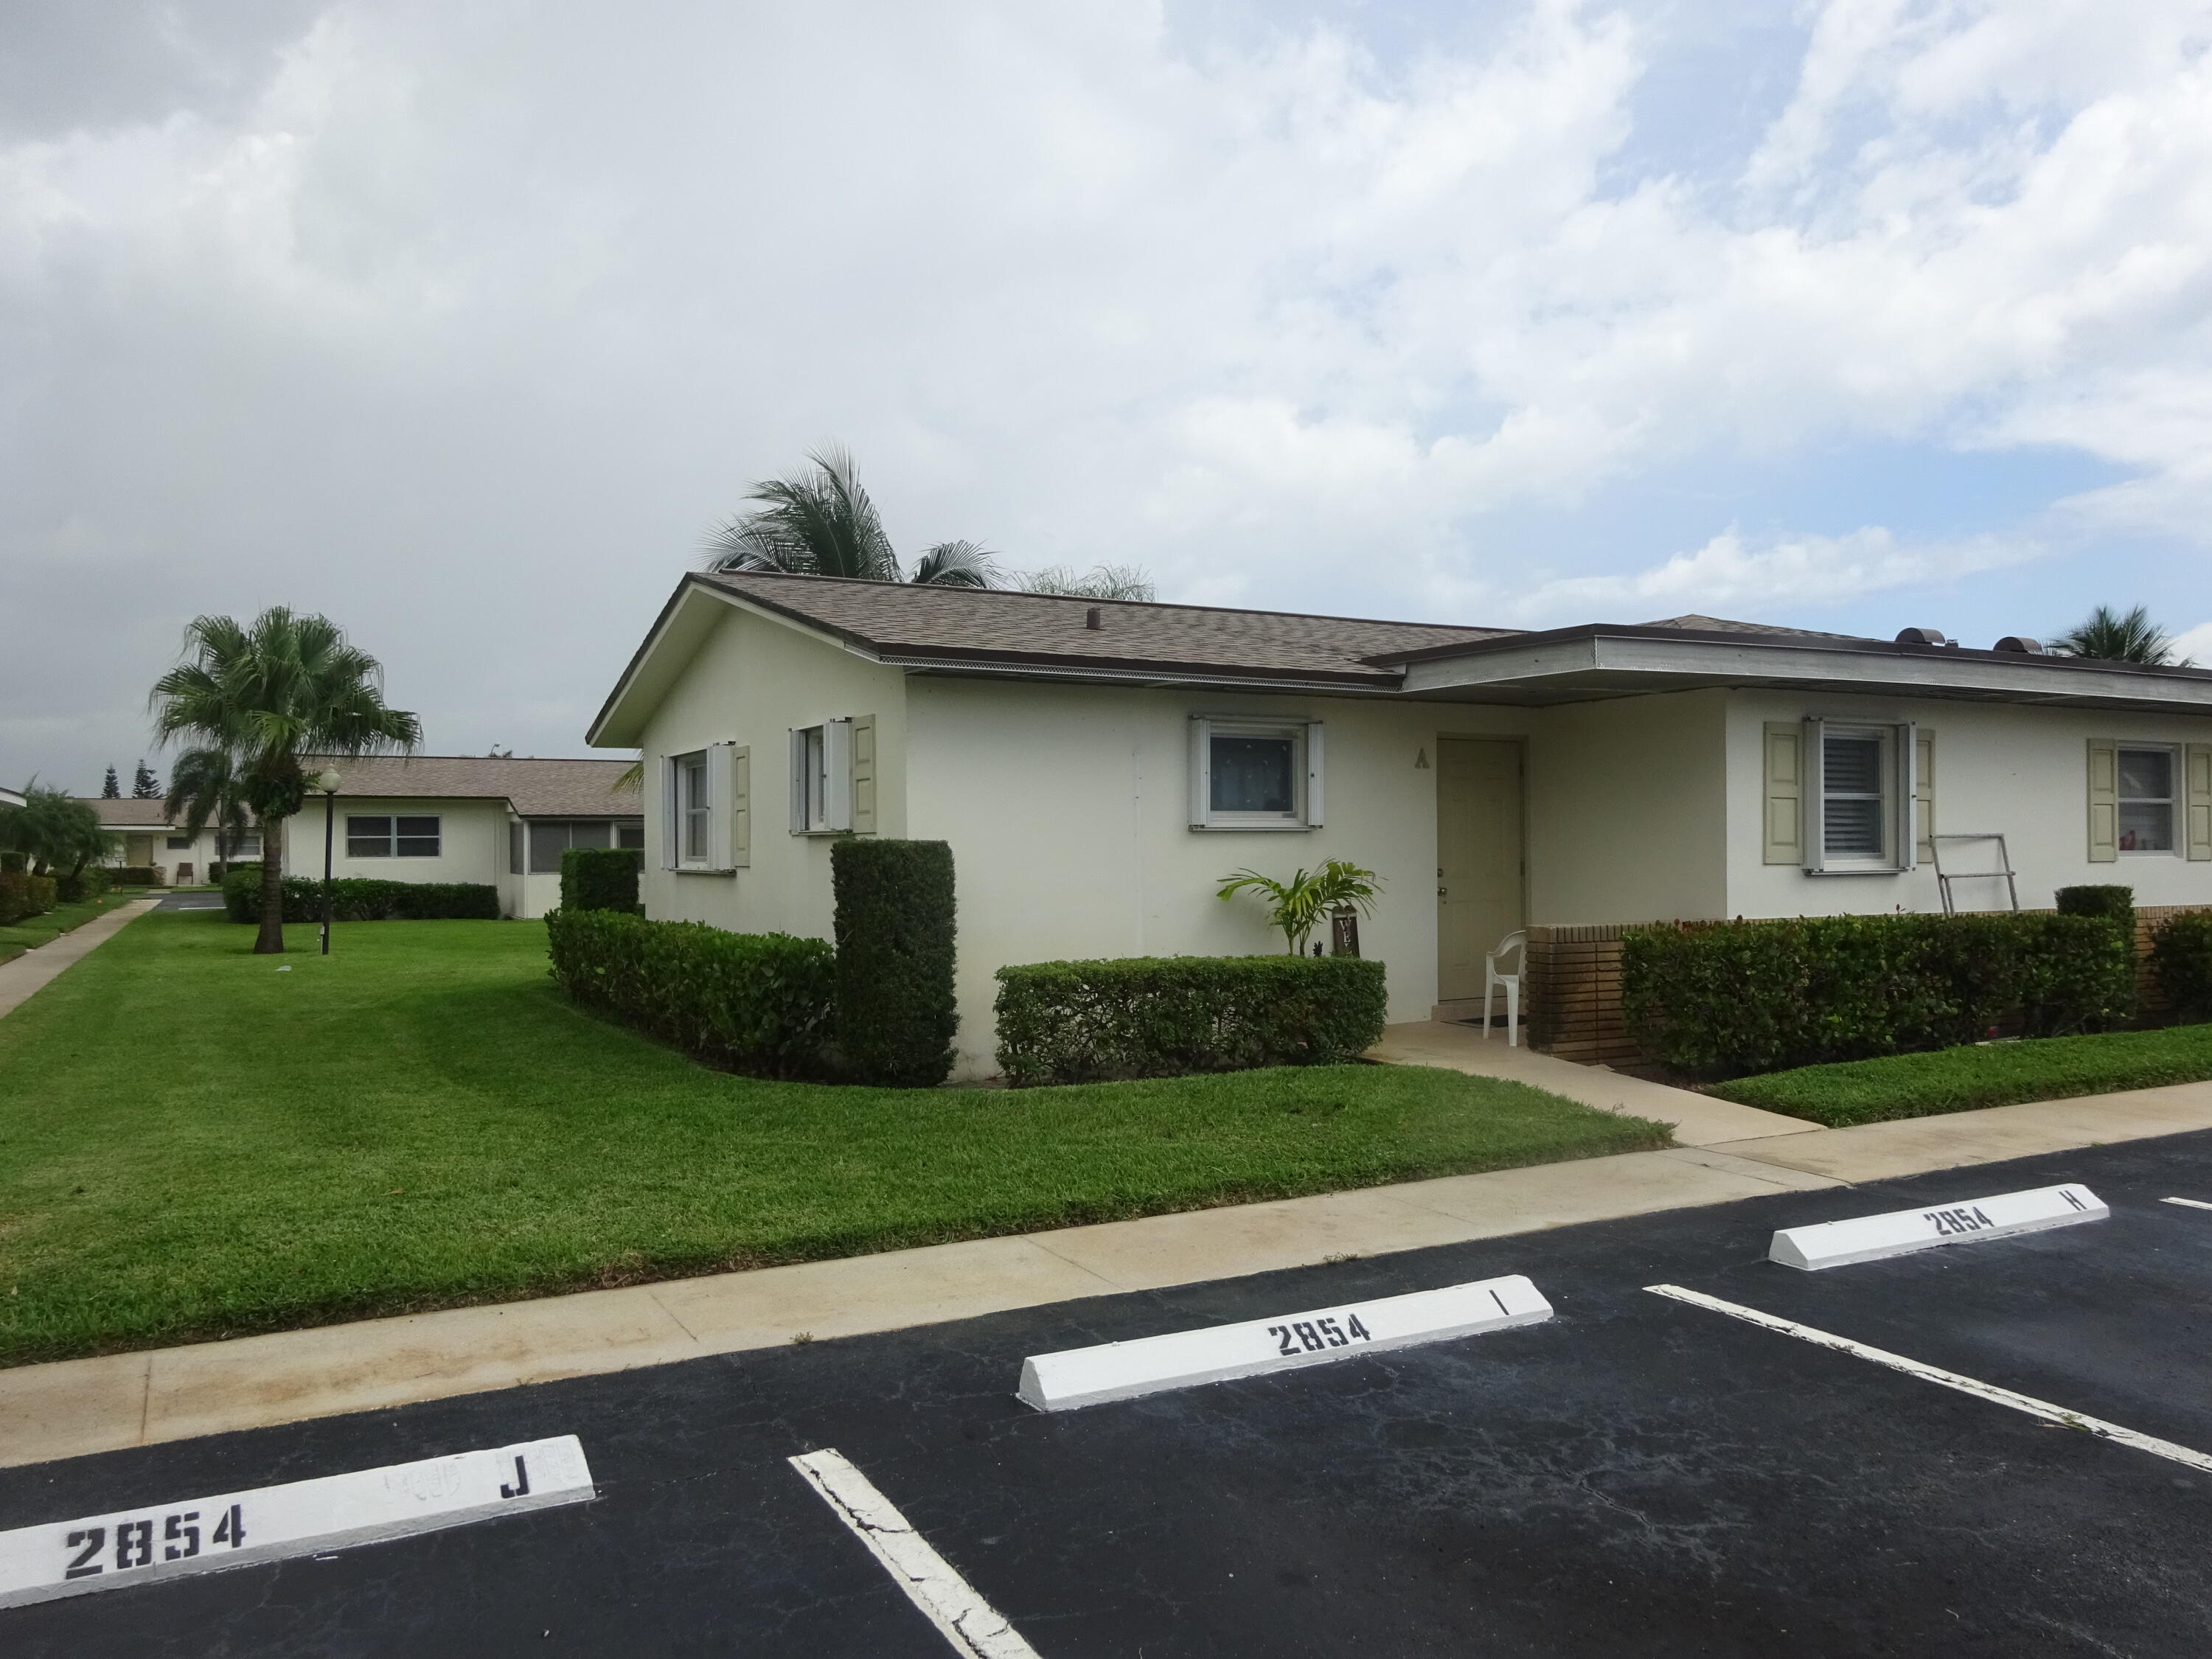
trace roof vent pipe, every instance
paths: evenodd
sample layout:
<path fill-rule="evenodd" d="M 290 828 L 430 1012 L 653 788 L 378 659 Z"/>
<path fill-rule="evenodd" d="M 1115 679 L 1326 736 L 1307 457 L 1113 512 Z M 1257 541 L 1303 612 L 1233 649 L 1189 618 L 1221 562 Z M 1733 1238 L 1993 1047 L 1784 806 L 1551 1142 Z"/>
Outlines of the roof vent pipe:
<path fill-rule="evenodd" d="M 1901 645 L 1941 647 L 1946 643 L 1946 636 L 1937 629 L 1923 628 L 1905 628 L 1896 635 L 1895 642 Z"/>
<path fill-rule="evenodd" d="M 2014 635 L 2002 638 L 1996 641 L 1994 649 L 1998 653 L 2028 654 L 2043 654 L 2044 648 L 2039 641 L 2030 637 Z"/>
<path fill-rule="evenodd" d="M 1102 612 L 1100 607 L 1093 606 L 1087 610 L 1085 626 L 1086 629 L 1095 631 L 1102 629 Z"/>

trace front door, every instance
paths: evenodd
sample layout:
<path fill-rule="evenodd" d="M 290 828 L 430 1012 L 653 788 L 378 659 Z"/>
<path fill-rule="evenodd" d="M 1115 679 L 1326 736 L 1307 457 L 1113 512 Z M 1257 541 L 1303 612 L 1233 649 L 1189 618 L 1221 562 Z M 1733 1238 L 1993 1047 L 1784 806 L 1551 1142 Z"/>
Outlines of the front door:
<path fill-rule="evenodd" d="M 1525 926 L 1522 903 L 1524 839 L 1520 744 L 1515 741 L 1444 738 L 1437 742 L 1439 1001 L 1479 998 L 1482 995 L 1484 957 L 1507 935 Z"/>

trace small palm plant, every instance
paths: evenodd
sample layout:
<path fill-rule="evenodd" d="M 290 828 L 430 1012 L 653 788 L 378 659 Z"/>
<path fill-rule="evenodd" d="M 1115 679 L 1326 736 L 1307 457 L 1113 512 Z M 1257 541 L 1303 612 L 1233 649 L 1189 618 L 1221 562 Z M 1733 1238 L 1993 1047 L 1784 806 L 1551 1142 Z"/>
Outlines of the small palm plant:
<path fill-rule="evenodd" d="M 2058 636 L 2051 644 L 2055 653 L 2082 658 L 2149 665 L 2194 665 L 2187 661 L 2175 662 L 2172 637 L 2151 620 L 2147 607 L 2139 605 L 2124 614 L 2107 605 L 2098 605 L 2087 619 Z"/>
<path fill-rule="evenodd" d="M 1341 860 L 1330 860 L 1311 873 L 1302 868 L 1285 882 L 1246 869 L 1223 878 L 1217 896 L 1224 902 L 1248 890 L 1263 896 L 1270 905 L 1269 923 L 1284 933 L 1290 953 L 1303 955 L 1312 932 L 1334 910 L 1348 907 L 1370 918 L 1382 884 L 1376 872 Z"/>
<path fill-rule="evenodd" d="M 957 540 L 937 544 L 919 555 L 910 574 L 902 567 L 848 452 L 831 444 L 808 454 L 809 468 L 782 478 L 755 482 L 746 499 L 764 504 L 759 509 L 732 519 L 712 532 L 706 545 L 706 568 L 715 571 L 768 571 L 946 586 L 994 588 L 1000 580 L 994 556 L 978 542 Z"/>

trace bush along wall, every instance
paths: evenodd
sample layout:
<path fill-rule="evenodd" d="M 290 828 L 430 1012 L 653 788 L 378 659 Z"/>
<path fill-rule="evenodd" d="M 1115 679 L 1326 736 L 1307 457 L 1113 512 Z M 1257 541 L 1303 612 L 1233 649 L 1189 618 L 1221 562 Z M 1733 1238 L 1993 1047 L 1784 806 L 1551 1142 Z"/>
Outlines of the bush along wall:
<path fill-rule="evenodd" d="M 2102 916 L 2119 925 L 2132 941 L 2136 925 L 2133 889 L 2126 885 L 2077 885 L 2057 889 L 2056 907 L 2059 915 Z"/>
<path fill-rule="evenodd" d="M 1270 957 L 1142 958 L 1047 963 L 1001 968 L 996 1006 L 1000 1065 L 1008 1083 L 1016 1086 L 1175 1075 L 1261 1066 L 1348 1063 L 1382 1036 L 1388 1009 L 1384 964 L 1370 958 Z"/>
<path fill-rule="evenodd" d="M 638 895 L 643 854 L 641 849 L 576 847 L 562 853 L 560 876 L 560 908 L 564 910 L 610 910 L 640 915 L 645 914 Z"/>
<path fill-rule="evenodd" d="M 815 1073 L 829 1030 L 836 971 L 832 949 L 826 942 L 779 934 L 741 935 L 700 923 L 652 921 L 621 911 L 562 909 L 546 917 L 554 978 L 574 1000 L 597 1006 L 712 1065 L 757 1075 L 787 1078 Z"/>
<path fill-rule="evenodd" d="M 955 991 L 956 896 L 952 854 L 948 842 L 855 838 L 838 840 L 831 848 L 836 967 L 835 1042 L 841 1070 L 857 1080 L 889 1085 L 926 1087 L 941 1084 L 951 1072 L 957 1018 Z"/>
<path fill-rule="evenodd" d="M 1632 1033 L 1667 1066 L 1691 1075 L 1729 1076 L 1979 1041 L 2016 1014 L 2031 1036 L 2104 1029 L 2127 1018 L 2136 1006 L 2133 939 L 2106 915 L 2002 914 L 1948 917 L 1914 915 L 1681 924 L 1631 930 L 1622 939 L 1622 1005 Z"/>
<path fill-rule="evenodd" d="M 389 920 L 499 919 L 501 915 L 497 889 L 487 884 L 416 883 L 347 878 L 332 883 L 333 921 L 353 922 Z M 261 866 L 257 863 L 233 865 L 222 878 L 222 891 L 227 915 L 233 922 L 258 923 L 261 901 Z M 322 882 L 306 877 L 287 877 L 283 883 L 283 920 L 288 923 L 318 922 L 322 918 Z"/>
<path fill-rule="evenodd" d="M 75 872 L 61 872 L 56 877 L 58 896 L 60 902 L 67 903 L 85 902 L 105 895 L 110 889 L 111 872 L 103 866 L 88 866 Z"/>
<path fill-rule="evenodd" d="M 118 885 L 157 886 L 166 884 L 166 878 L 161 866 L 119 866 L 108 871 L 112 880 Z"/>
<path fill-rule="evenodd" d="M 20 869 L 0 872 L 0 926 L 8 926 L 52 910 L 58 902 L 56 878 L 50 876 L 38 876 Z"/>
<path fill-rule="evenodd" d="M 2150 956 L 2153 975 L 2160 992 L 2185 1019 L 2212 1019 L 2212 912 L 2197 911 L 2174 915 L 2153 927 L 2150 940 Z"/>

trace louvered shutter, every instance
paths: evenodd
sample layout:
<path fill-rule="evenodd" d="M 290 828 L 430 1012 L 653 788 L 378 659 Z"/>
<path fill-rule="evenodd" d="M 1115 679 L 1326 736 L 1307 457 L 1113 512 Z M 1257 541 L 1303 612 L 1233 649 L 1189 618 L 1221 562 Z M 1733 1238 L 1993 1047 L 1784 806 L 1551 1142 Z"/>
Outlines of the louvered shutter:
<path fill-rule="evenodd" d="M 1935 746 L 1933 732 L 1926 728 L 1917 728 L 1913 819 L 1917 855 L 1921 862 L 1933 863 L 1934 857 L 1932 838 L 1935 832 Z"/>
<path fill-rule="evenodd" d="M 1763 860 L 1769 865 L 1796 865 L 1801 862 L 1802 837 L 1802 732 L 1796 724 L 1770 723 L 1763 730 Z"/>
<path fill-rule="evenodd" d="M 750 861 L 751 789 L 750 747 L 734 745 L 731 750 L 732 783 L 730 803 L 730 846 L 732 867 L 749 867 Z"/>
<path fill-rule="evenodd" d="M 2117 743 L 2111 739 L 2089 739 L 2087 744 L 2087 858 L 2090 862 L 2117 862 L 2118 853 Z"/>
<path fill-rule="evenodd" d="M 660 791 L 662 862 L 663 869 L 674 870 L 678 866 L 678 833 L 681 822 L 680 781 L 677 760 L 672 757 L 664 757 L 661 762 L 662 787 Z"/>
<path fill-rule="evenodd" d="M 732 846 L 733 814 L 732 809 L 734 789 L 733 744 L 726 742 L 710 744 L 706 753 L 708 811 L 708 866 L 715 871 L 726 871 L 735 867 Z"/>
<path fill-rule="evenodd" d="M 855 833 L 872 834 L 877 831 L 877 782 L 878 775 L 876 717 L 872 714 L 852 717 L 851 723 L 851 828 Z"/>
<path fill-rule="evenodd" d="M 2186 856 L 2191 860 L 2212 860 L 2212 745 L 2188 744 L 2185 750 Z"/>
<path fill-rule="evenodd" d="M 1307 780 L 1305 822 L 1309 827 L 1318 828 L 1324 825 L 1325 794 L 1323 772 L 1324 753 L 1324 723 L 1317 720 L 1307 723 L 1305 727 Z"/>

